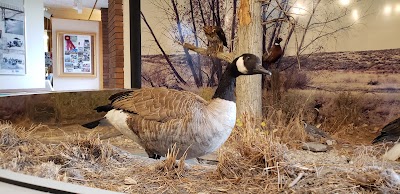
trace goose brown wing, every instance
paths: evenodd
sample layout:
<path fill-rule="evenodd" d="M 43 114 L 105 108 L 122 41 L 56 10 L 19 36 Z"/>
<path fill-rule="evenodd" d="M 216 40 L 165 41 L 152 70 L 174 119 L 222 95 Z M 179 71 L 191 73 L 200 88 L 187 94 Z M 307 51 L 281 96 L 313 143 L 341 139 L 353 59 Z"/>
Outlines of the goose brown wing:
<path fill-rule="evenodd" d="M 167 121 L 171 119 L 179 119 L 191 114 L 204 108 L 207 103 L 204 99 L 197 95 L 189 92 L 170 89 L 164 88 L 144 88 L 142 89 L 136 90 L 128 92 L 124 92 L 110 97 L 111 105 L 114 108 L 137 114 L 145 119 L 149 120 L 153 120 L 161 122 Z"/>

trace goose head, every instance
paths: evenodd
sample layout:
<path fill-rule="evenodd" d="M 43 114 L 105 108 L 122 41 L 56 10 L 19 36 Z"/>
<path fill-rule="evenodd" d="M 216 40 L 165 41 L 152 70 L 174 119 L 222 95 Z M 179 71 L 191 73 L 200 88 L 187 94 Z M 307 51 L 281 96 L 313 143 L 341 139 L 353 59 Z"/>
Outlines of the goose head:
<path fill-rule="evenodd" d="M 260 58 L 254 55 L 249 53 L 245 53 L 235 59 L 232 64 L 235 68 L 236 66 L 236 76 L 245 75 L 263 74 L 272 75 L 272 73 L 264 68 L 262 65 Z"/>

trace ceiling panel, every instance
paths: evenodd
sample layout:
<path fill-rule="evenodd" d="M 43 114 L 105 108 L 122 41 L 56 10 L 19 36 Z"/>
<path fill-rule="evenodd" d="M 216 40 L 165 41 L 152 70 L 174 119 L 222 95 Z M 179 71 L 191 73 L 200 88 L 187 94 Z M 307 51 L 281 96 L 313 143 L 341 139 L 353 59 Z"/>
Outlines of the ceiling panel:
<path fill-rule="evenodd" d="M 52 8 L 50 7 L 61 8 L 72 8 L 74 0 L 44 0 L 44 6 L 47 7 Z M 107 8 L 108 6 L 108 0 L 98 0 L 98 1 L 95 8 L 98 9 L 103 8 Z M 97 0 L 82 0 L 83 7 L 88 8 L 92 8 L 96 1 Z"/>

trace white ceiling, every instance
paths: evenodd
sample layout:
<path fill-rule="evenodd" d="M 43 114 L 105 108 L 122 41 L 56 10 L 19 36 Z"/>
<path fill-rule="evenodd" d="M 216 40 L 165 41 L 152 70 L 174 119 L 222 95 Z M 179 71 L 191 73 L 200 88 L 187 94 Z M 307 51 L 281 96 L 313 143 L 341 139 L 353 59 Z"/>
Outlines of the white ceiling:
<path fill-rule="evenodd" d="M 48 8 L 53 8 L 51 7 L 58 8 L 72 8 L 74 0 L 44 0 L 44 6 Z M 106 8 L 108 7 L 108 0 L 98 0 L 95 9 Z M 82 0 L 83 7 L 86 8 L 92 8 L 96 1 L 97 0 Z"/>

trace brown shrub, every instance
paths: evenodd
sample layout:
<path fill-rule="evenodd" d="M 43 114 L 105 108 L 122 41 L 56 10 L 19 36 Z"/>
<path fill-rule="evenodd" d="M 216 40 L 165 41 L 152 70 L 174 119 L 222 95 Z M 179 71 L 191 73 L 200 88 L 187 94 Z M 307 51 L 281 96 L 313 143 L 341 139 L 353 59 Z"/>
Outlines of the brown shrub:
<path fill-rule="evenodd" d="M 321 111 L 321 114 L 327 119 L 323 125 L 325 129 L 333 133 L 341 132 L 339 131 L 344 130 L 353 130 L 361 126 L 367 124 L 369 124 L 374 121 L 368 118 L 375 118 L 373 110 L 375 110 L 377 106 L 377 101 L 373 98 L 369 98 L 365 97 L 365 94 L 359 93 L 341 92 L 336 95 L 334 95 L 326 102 L 328 102 L 324 110 Z"/>
<path fill-rule="evenodd" d="M 285 90 L 292 89 L 303 89 L 310 83 L 310 79 L 306 73 L 306 72 L 300 70 L 296 68 L 292 68 L 292 69 L 286 71 L 284 75 L 285 79 L 283 86 Z"/>

